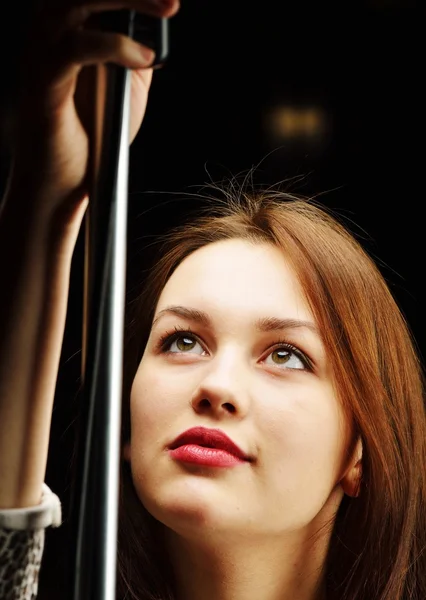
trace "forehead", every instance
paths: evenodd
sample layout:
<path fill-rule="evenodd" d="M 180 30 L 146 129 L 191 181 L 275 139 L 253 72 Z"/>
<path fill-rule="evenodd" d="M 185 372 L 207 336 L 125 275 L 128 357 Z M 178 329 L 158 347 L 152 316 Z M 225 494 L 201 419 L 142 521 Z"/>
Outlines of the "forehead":
<path fill-rule="evenodd" d="M 256 314 L 295 318 L 313 318 L 297 276 L 291 267 L 283 252 L 275 246 L 264 243 L 252 243 L 237 238 L 213 243 L 199 249 L 187 257 L 176 269 L 164 287 L 157 306 L 157 312 L 172 304 L 191 305 L 206 311 L 219 312 L 221 309 L 241 314 L 247 312 Z"/>

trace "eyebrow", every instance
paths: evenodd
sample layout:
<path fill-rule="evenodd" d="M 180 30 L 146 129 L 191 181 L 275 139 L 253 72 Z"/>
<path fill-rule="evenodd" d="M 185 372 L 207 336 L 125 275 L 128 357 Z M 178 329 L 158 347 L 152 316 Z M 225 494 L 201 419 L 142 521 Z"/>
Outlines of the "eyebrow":
<path fill-rule="evenodd" d="M 291 318 L 263 317 L 256 320 L 254 323 L 256 329 L 261 332 L 267 332 L 294 329 L 305 328 L 310 330 L 320 337 L 319 329 L 313 322 Z M 212 323 L 210 317 L 206 312 L 193 308 L 177 305 L 173 305 L 161 310 L 153 321 L 152 327 L 154 327 L 161 317 L 167 314 L 171 314 L 179 316 L 200 324 L 207 327 L 211 327 Z"/>

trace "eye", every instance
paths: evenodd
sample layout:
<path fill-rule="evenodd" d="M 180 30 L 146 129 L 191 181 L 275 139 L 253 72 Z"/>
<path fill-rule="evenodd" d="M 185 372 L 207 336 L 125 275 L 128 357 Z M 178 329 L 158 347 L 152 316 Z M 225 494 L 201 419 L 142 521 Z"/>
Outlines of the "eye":
<path fill-rule="evenodd" d="M 202 354 L 205 352 L 197 338 L 189 331 L 180 331 L 178 330 L 172 333 L 169 332 L 162 336 L 159 342 L 159 347 L 162 352 L 181 353 L 189 353 Z M 198 346 L 201 351 L 195 352 L 191 352 Z"/>
<path fill-rule="evenodd" d="M 156 349 L 162 353 L 170 353 L 174 354 L 185 353 L 190 354 L 205 355 L 206 353 L 197 336 L 187 329 L 182 330 L 175 326 L 174 331 L 165 332 L 161 337 L 156 345 Z M 293 345 L 286 342 L 277 342 L 272 349 L 264 362 L 285 369 L 294 369 L 312 371 L 313 367 L 311 360 L 306 355 Z M 268 363 L 269 358 L 272 362 Z"/>
<path fill-rule="evenodd" d="M 299 350 L 292 345 L 287 343 L 283 343 L 276 347 L 272 350 L 265 361 L 266 364 L 272 364 L 275 366 L 282 366 L 288 369 L 311 370 L 310 360 Z M 273 361 L 268 363 L 269 357 Z"/>

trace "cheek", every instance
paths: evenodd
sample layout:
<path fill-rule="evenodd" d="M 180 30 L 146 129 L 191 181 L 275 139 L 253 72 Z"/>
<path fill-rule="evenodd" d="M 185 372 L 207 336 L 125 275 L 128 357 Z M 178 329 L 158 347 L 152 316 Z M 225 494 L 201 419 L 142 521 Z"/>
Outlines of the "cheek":
<path fill-rule="evenodd" d="M 342 413 L 335 397 L 329 390 L 319 386 L 305 389 L 292 390 L 292 393 L 275 395 L 274 402 L 274 410 L 264 411 L 258 417 L 257 422 L 262 424 L 262 439 L 264 443 L 265 456 L 261 456 L 266 464 L 269 460 L 275 466 L 275 473 L 279 481 L 285 475 L 287 484 L 293 480 L 304 481 L 306 485 L 322 481 L 325 487 L 334 486 L 337 482 L 345 445 L 345 428 Z"/>
<path fill-rule="evenodd" d="M 149 441 L 167 436 L 168 430 L 172 427 L 181 403 L 182 393 L 175 384 L 171 385 L 171 378 L 165 377 L 147 363 L 140 366 L 132 386 L 130 402 L 132 441 L 139 444 L 145 440 Z"/>

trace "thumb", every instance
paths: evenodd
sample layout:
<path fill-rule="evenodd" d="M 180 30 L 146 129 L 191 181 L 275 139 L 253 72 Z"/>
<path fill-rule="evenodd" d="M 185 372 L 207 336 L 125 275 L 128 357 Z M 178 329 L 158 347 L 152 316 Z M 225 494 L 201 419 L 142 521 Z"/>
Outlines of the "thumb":
<path fill-rule="evenodd" d="M 138 69 L 132 71 L 131 82 L 130 115 L 130 123 L 129 127 L 130 143 L 134 140 L 141 126 L 146 110 L 150 86 L 152 81 L 153 69 Z"/>

